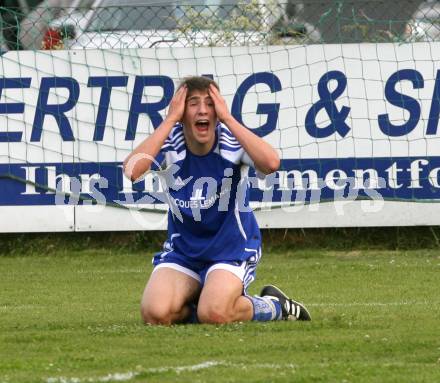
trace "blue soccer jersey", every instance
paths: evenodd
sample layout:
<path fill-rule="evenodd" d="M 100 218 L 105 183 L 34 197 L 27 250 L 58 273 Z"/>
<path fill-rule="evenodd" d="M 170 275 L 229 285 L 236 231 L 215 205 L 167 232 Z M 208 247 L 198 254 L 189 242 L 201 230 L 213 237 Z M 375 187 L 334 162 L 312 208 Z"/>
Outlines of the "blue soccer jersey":
<path fill-rule="evenodd" d="M 247 176 L 250 160 L 238 141 L 226 127 L 219 123 L 216 128 L 215 142 L 210 152 L 202 156 L 191 153 L 186 147 L 182 124 L 176 125 L 162 146 L 161 153 L 165 159 L 163 164 L 173 172 L 172 182 L 167 176 L 167 186 L 170 208 L 168 215 L 168 238 L 164 246 L 164 250 L 158 257 L 174 253 L 193 261 L 209 262 L 246 260 L 258 251 L 261 241 L 260 232 L 254 215 L 249 206 L 249 194 Z"/>

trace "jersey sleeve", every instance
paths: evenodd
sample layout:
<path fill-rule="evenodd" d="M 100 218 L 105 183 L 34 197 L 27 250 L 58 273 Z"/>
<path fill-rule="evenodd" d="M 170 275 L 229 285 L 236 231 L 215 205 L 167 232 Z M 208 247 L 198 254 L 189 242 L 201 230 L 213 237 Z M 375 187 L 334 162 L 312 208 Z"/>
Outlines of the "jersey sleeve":
<path fill-rule="evenodd" d="M 257 178 L 262 179 L 266 178 L 266 174 L 265 174 L 256 168 L 253 161 L 247 153 L 248 152 L 243 151 L 243 155 L 241 161 L 242 163 L 251 167 L 254 169 L 256 174 Z"/>
<path fill-rule="evenodd" d="M 219 144 L 221 153 L 222 151 L 222 156 L 226 158 L 230 161 L 235 164 L 239 164 L 240 163 L 247 166 L 252 167 L 255 171 L 258 178 L 263 179 L 265 178 L 265 174 L 256 169 L 254 163 L 250 157 L 235 137 L 225 125 L 221 125 L 220 130 L 220 137 Z"/>
<path fill-rule="evenodd" d="M 183 131 L 183 126 L 180 124 L 176 124 L 173 128 L 169 135 L 162 146 L 159 153 L 156 157 L 156 165 L 154 169 L 151 170 L 163 170 L 172 165 L 184 159 L 186 154 L 186 148 L 184 136 Z"/>

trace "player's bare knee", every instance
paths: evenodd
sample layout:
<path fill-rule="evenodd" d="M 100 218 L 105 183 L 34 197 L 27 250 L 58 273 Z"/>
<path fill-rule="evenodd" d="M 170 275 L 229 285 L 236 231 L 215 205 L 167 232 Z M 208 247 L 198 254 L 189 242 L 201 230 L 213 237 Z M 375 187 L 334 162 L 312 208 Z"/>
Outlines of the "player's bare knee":
<path fill-rule="evenodd" d="M 159 307 L 146 304 L 141 306 L 141 315 L 142 319 L 145 324 L 158 325 L 168 325 L 172 324 L 172 315 L 169 309 L 165 307 Z"/>
<path fill-rule="evenodd" d="M 198 319 L 201 323 L 210 324 L 222 324 L 229 323 L 233 320 L 232 316 L 227 309 L 218 305 L 212 304 L 199 306 L 197 313 Z"/>

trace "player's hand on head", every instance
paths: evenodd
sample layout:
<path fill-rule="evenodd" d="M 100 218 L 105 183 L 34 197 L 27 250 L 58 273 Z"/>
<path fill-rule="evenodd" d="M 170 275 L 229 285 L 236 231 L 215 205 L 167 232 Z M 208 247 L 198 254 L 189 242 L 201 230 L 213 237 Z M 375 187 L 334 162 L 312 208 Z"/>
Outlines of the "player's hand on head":
<path fill-rule="evenodd" d="M 185 108 L 185 104 L 187 93 L 187 86 L 183 84 L 176 92 L 171 100 L 168 111 L 167 118 L 171 120 L 175 123 L 179 122 L 182 120 Z"/>
<path fill-rule="evenodd" d="M 211 84 L 208 91 L 211 98 L 214 104 L 215 109 L 218 119 L 222 122 L 224 122 L 227 117 L 230 116 L 230 112 L 227 105 L 225 100 L 224 99 L 221 95 L 219 91 L 215 86 Z"/>

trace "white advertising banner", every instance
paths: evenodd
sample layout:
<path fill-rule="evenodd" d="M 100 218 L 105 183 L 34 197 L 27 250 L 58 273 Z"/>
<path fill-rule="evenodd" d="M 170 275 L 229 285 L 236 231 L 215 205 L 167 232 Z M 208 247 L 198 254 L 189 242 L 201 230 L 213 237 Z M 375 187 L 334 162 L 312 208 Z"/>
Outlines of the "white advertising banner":
<path fill-rule="evenodd" d="M 235 118 L 275 147 L 281 156 L 281 168 L 264 180 L 258 180 L 252 170 L 249 174 L 250 197 L 261 227 L 299 227 L 429 225 L 440 223 L 440 135 L 437 131 L 440 112 L 440 43 L 417 43 L 413 44 L 361 44 L 215 48 L 172 48 L 111 50 L 11 51 L 0 56 L 0 232 L 91 230 L 149 230 L 166 228 L 166 210 L 159 185 L 152 173 L 135 186 L 122 175 L 122 162 L 129 153 L 162 122 L 173 94 L 181 79 L 190 75 L 205 75 L 216 80 Z"/>

